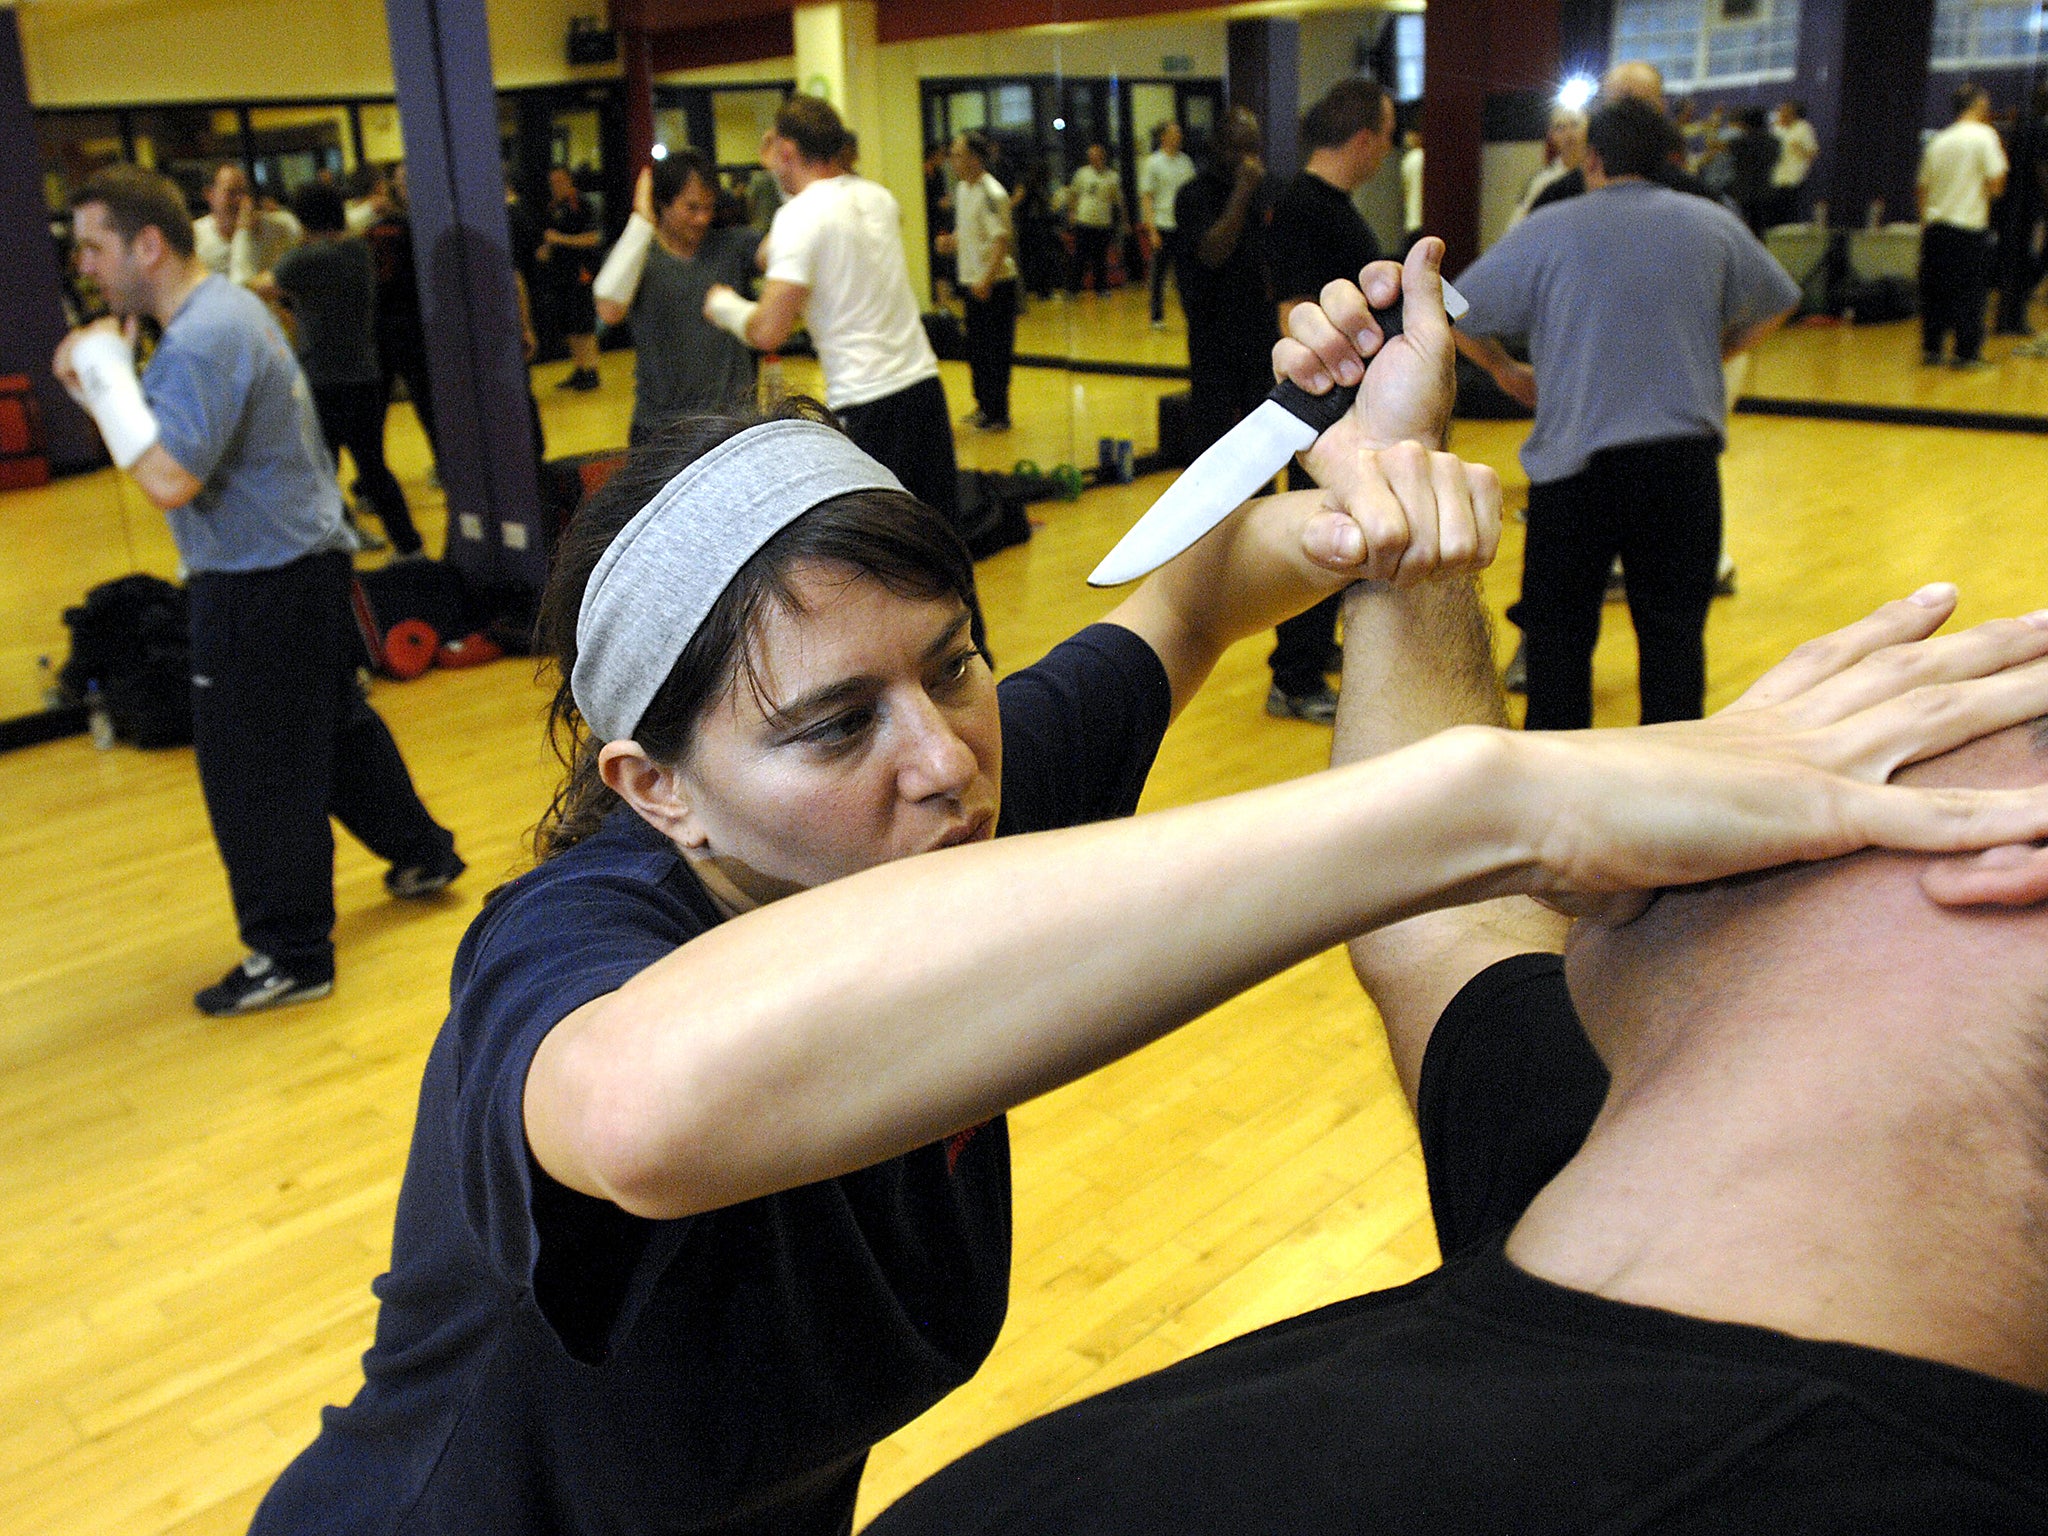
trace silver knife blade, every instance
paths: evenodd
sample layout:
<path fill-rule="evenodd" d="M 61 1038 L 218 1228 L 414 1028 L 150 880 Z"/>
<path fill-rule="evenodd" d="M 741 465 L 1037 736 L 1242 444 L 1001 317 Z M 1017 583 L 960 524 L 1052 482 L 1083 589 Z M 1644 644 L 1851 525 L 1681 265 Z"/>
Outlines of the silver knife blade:
<path fill-rule="evenodd" d="M 1090 586 L 1118 586 L 1147 574 L 1191 546 L 1251 497 L 1299 452 L 1312 445 L 1320 431 L 1271 399 L 1263 402 L 1195 460 L 1131 528 L 1088 577 Z"/>
<path fill-rule="evenodd" d="M 1138 520 L 1088 577 L 1089 586 L 1113 587 L 1144 576 L 1186 550 L 1226 518 L 1349 409 L 1357 394 L 1357 386 L 1339 386 L 1314 397 L 1283 380 L 1266 400 L 1201 455 Z M 1385 339 L 1402 332 L 1402 307 L 1398 299 L 1388 309 L 1373 311 Z M 1447 280 L 1442 286 L 1447 317 L 1454 323 L 1470 309 L 1468 303 Z"/>

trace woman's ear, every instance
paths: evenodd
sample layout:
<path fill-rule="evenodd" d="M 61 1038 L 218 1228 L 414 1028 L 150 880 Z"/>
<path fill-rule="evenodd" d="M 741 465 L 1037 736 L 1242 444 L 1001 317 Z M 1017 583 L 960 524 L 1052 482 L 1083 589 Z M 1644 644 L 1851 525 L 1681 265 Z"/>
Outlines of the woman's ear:
<path fill-rule="evenodd" d="M 604 783 L 644 820 L 680 847 L 703 847 L 709 838 L 695 814 L 694 798 L 680 769 L 654 761 L 635 740 L 608 741 L 599 751 L 599 771 Z"/>

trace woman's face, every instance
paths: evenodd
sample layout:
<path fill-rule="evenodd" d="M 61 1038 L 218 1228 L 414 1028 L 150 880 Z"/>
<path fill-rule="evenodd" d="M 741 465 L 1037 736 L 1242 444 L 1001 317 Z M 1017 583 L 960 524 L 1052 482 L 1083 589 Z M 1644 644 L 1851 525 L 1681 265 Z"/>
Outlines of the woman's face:
<path fill-rule="evenodd" d="M 999 804 L 1001 745 L 993 676 L 970 636 L 968 611 L 957 598 L 909 599 L 841 566 L 800 568 L 793 583 L 805 610 L 794 614 L 765 604 L 756 645 L 757 694 L 743 672 L 699 721 L 688 758 L 675 772 L 677 794 L 686 809 L 671 834 L 725 902 L 748 907 L 905 856 L 993 836 Z"/>

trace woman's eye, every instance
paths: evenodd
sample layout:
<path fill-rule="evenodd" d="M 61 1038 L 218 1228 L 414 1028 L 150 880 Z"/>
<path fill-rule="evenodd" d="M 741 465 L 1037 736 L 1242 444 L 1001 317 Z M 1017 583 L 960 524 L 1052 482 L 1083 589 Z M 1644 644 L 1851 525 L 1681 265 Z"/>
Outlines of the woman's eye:
<path fill-rule="evenodd" d="M 972 675 L 980 654 L 976 650 L 968 649 L 949 659 L 942 669 L 941 680 L 945 685 L 959 685 Z"/>
<path fill-rule="evenodd" d="M 867 732 L 873 718 L 872 710 L 864 708 L 846 710 L 821 721 L 802 732 L 796 740 L 810 746 L 829 749 L 849 745 Z"/>

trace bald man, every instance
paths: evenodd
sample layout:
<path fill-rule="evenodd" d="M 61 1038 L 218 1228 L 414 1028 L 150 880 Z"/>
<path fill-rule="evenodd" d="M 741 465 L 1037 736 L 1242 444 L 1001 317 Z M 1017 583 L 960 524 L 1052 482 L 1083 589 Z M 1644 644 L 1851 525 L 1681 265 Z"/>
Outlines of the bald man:
<path fill-rule="evenodd" d="M 1523 897 L 1426 914 L 1352 942 L 1353 965 L 1374 1002 L 1418 1123 L 1443 1266 L 1417 1281 L 1284 1321 L 1021 1427 L 940 1473 L 868 1527 L 871 1536 L 1381 1531 L 1554 1536 L 1586 1532 L 2043 1532 L 2048 1521 L 2048 848 L 2017 846 L 1963 859 L 1870 852 L 1666 892 L 1575 924 Z M 1796 653 L 1722 715 L 1729 730 L 1844 729 L 1853 712 L 1913 689 L 1998 666 L 2026 697 L 1906 748 L 1921 783 L 1999 788 L 2048 785 L 2048 717 L 2011 725 L 2039 706 L 2048 627 L 2037 615 L 1918 645 L 1954 610 L 1954 589 L 1930 587 Z M 1374 757 L 1460 723 L 1503 723 L 1483 611 L 1469 587 L 1351 588 L 1335 761 Z M 1883 779 L 1895 762 L 1849 748 L 1860 778 Z"/>
<path fill-rule="evenodd" d="M 1627 100 L 1639 101 L 1662 114 L 1668 112 L 1661 73 L 1654 64 L 1639 60 L 1624 60 L 1611 67 L 1603 78 L 1597 105 Z M 1654 174 L 1659 185 L 1716 201 L 1721 200 L 1698 178 L 1685 168 L 1682 135 L 1675 155 Z M 1579 164 L 1552 180 L 1529 201 L 1527 213 L 1583 194 L 1587 186 L 1583 166 Z"/>

